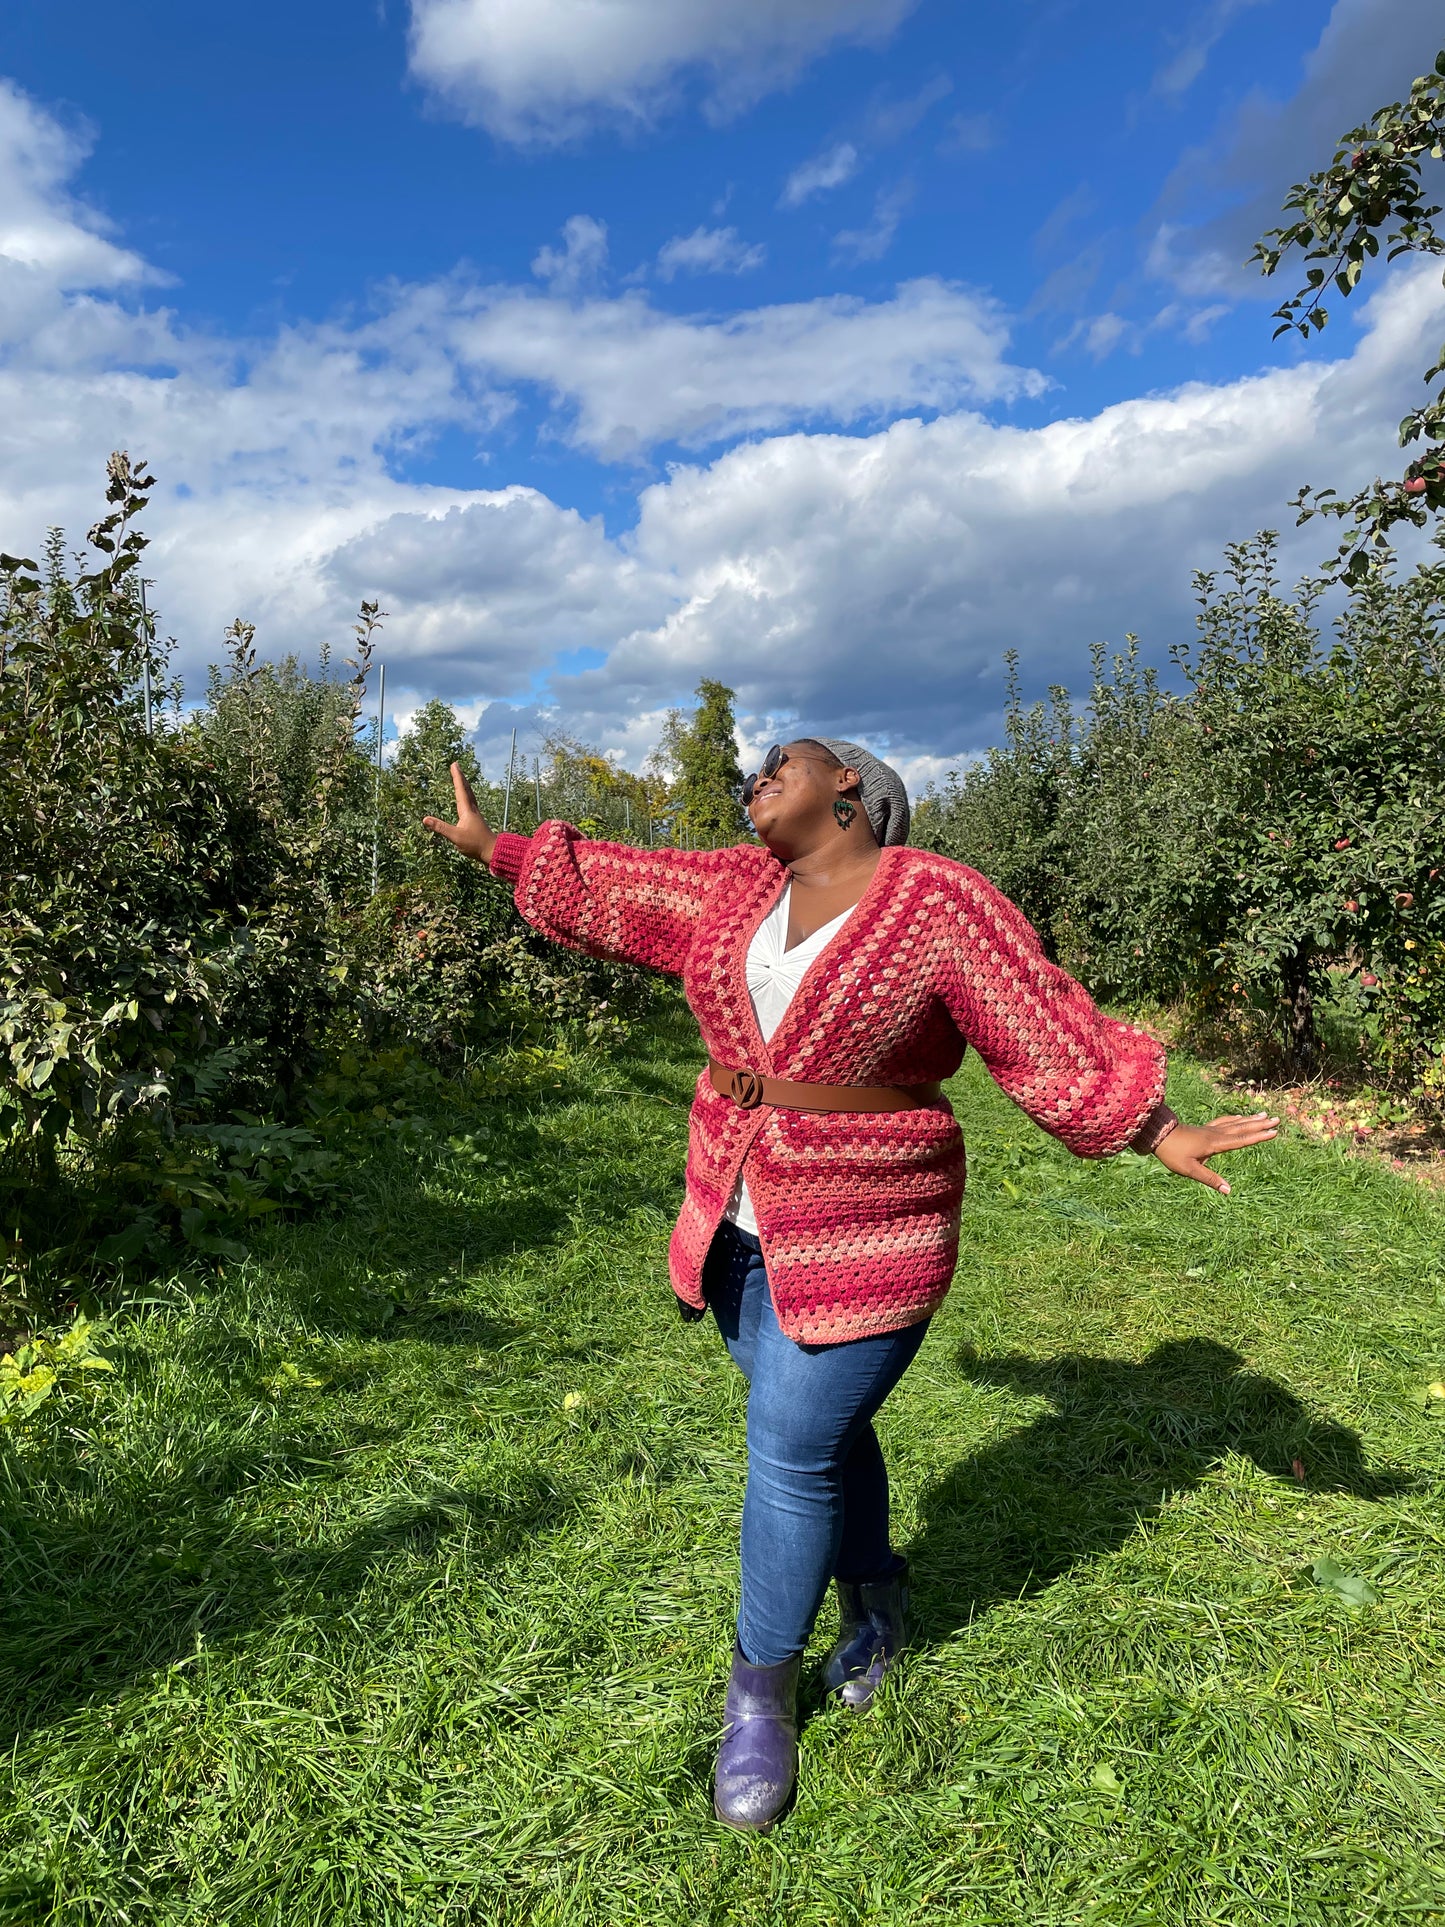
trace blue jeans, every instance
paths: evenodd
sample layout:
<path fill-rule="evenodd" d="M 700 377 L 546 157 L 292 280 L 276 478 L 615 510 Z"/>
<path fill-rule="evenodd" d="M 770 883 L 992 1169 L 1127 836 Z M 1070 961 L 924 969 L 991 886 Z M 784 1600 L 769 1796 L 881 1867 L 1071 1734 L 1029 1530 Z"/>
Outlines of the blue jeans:
<path fill-rule="evenodd" d="M 889 1497 L 886 1467 L 871 1421 L 918 1351 L 928 1320 L 882 1335 L 829 1345 L 803 1345 L 786 1337 L 777 1323 L 759 1240 L 725 1220 L 710 1247 L 703 1278 L 704 1294 L 730 1355 L 750 1382 L 747 1415 L 748 1474 L 741 1535 L 742 1586 L 737 1636 L 745 1657 L 755 1665 L 777 1665 L 804 1649 L 831 1577 L 856 1582 L 884 1576 L 895 1565 L 889 1537 Z"/>

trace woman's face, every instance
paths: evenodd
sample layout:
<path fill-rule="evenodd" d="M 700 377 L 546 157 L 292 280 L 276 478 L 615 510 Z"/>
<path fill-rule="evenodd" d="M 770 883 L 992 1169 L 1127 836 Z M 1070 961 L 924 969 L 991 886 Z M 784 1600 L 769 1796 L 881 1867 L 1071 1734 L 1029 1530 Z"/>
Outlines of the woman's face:
<path fill-rule="evenodd" d="M 822 756 L 814 745 L 806 743 L 785 744 L 786 759 L 772 776 L 759 778 L 748 808 L 749 817 L 764 842 L 792 842 L 812 825 L 832 827 L 831 806 L 846 787 L 840 765 Z"/>

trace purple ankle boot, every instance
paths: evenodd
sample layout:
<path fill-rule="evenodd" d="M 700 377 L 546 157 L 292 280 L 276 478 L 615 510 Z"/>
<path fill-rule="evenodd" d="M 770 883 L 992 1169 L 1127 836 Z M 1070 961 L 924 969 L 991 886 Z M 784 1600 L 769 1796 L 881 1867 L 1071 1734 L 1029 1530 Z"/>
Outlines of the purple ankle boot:
<path fill-rule="evenodd" d="M 880 1580 L 858 1583 L 836 1581 L 840 1611 L 840 1634 L 825 1664 L 823 1679 L 825 1690 L 838 1693 L 843 1704 L 857 1711 L 869 1706 L 882 1680 L 894 1667 L 908 1640 L 908 1566 L 901 1559 L 896 1570 Z"/>
<path fill-rule="evenodd" d="M 736 1644 L 724 1711 L 724 1730 L 715 1770 L 714 1813 L 721 1822 L 738 1830 L 762 1832 L 770 1827 L 786 1805 L 794 1785 L 797 1762 L 796 1701 L 801 1655 L 772 1666 L 753 1666 Z"/>

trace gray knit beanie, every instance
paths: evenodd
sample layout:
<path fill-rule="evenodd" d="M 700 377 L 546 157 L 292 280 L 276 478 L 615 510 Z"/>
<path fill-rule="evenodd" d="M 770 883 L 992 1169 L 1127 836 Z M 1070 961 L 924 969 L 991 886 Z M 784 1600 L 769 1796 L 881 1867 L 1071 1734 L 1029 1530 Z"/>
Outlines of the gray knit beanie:
<path fill-rule="evenodd" d="M 823 745 L 845 765 L 858 771 L 862 806 L 880 846 L 905 844 L 909 833 L 910 809 L 905 786 L 897 772 L 858 744 L 842 740 L 816 737 L 810 739 Z"/>

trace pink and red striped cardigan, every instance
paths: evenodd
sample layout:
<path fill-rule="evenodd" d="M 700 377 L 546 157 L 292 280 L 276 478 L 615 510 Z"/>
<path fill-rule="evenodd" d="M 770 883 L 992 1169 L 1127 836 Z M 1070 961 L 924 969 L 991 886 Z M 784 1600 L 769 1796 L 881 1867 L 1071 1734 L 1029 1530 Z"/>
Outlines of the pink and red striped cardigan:
<path fill-rule="evenodd" d="M 1102 1015 L 1079 984 L 1045 958 L 1034 930 L 1014 905 L 970 867 L 906 846 L 886 847 L 862 899 L 810 968 L 775 1035 L 765 1045 L 755 1021 L 744 970 L 750 940 L 787 882 L 786 867 L 760 846 L 697 852 L 641 849 L 588 839 L 555 820 L 528 837 L 500 834 L 490 867 L 514 885 L 517 910 L 539 932 L 591 954 L 680 974 L 707 1051 L 721 1063 L 799 1082 L 917 1085 L 951 1077 L 971 1043 L 995 1081 L 1035 1122 L 1080 1156 L 1107 1157 L 1157 1129 L 1165 1076 L 1164 1049 L 1138 1029 Z M 905 1327 L 933 1313 L 946 1294 L 956 1263 L 965 1167 L 963 1138 L 946 1098 L 920 1109 L 886 1113 L 808 1113 L 764 1106 L 742 1110 L 701 1075 L 691 1112 L 684 1202 L 669 1245 L 671 1285 L 686 1305 L 701 1309 L 703 1261 L 744 1164 L 779 1323 L 793 1340 L 825 1344 Z"/>

